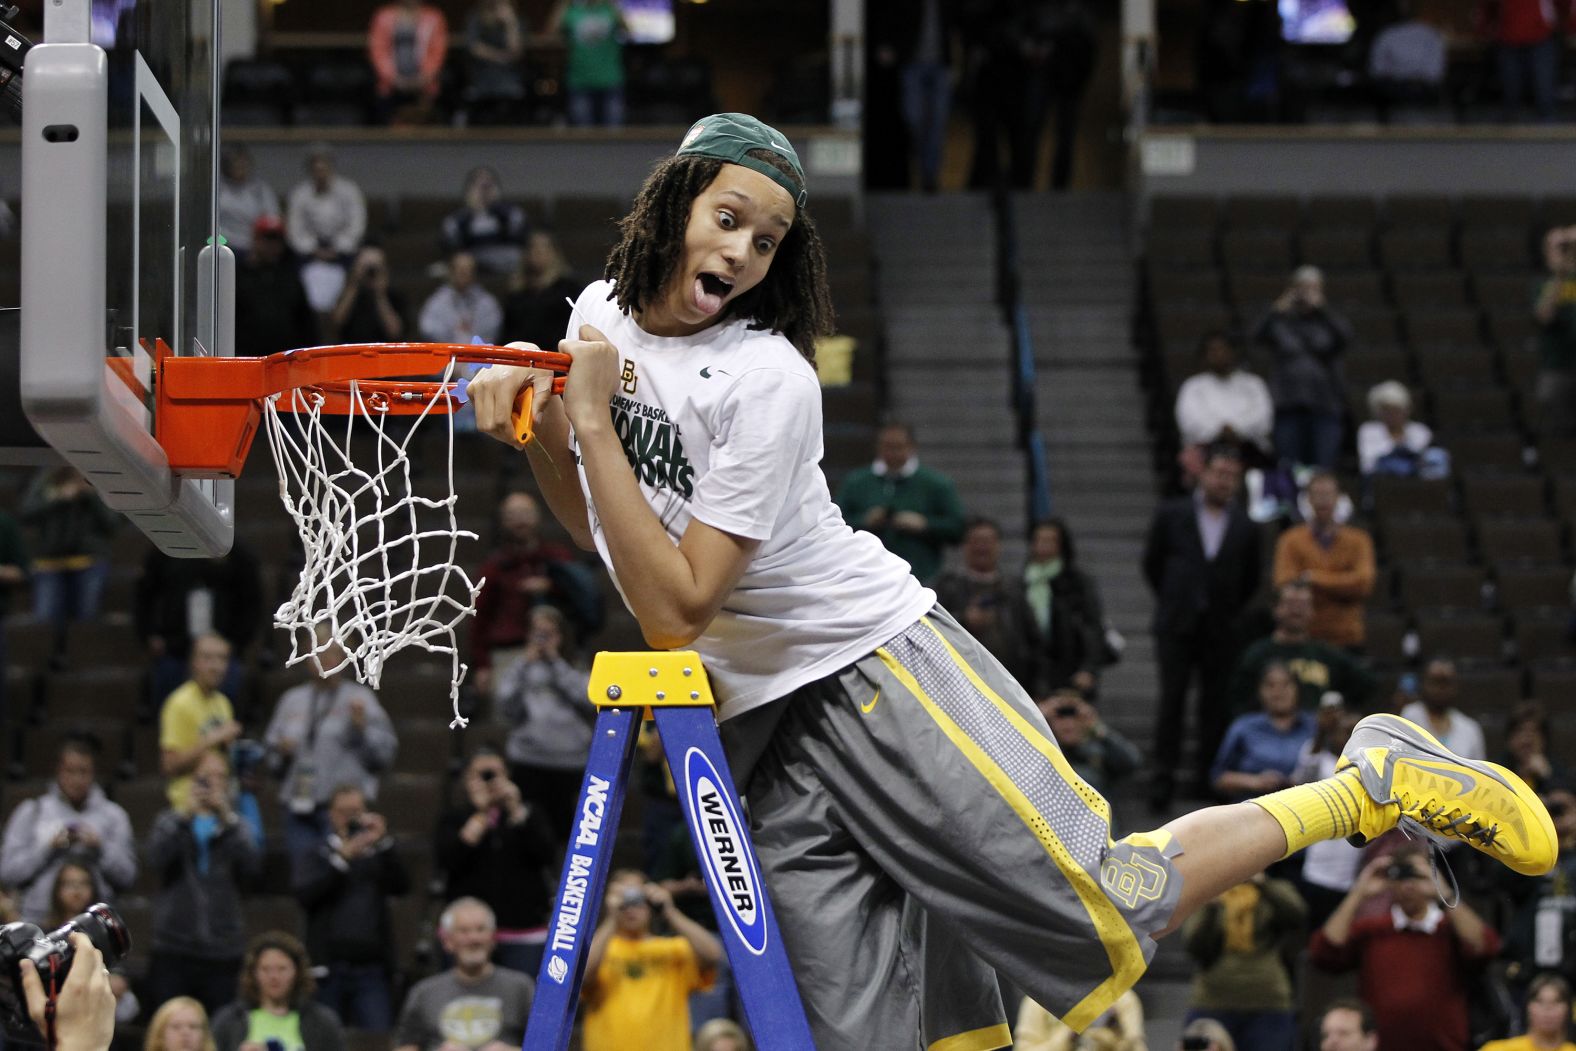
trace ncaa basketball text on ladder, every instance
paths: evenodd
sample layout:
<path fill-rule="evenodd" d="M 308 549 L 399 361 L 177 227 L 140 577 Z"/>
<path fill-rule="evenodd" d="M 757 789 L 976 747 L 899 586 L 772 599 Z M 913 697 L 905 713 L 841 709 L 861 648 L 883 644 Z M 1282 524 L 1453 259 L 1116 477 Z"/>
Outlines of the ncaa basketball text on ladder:
<path fill-rule="evenodd" d="M 641 719 L 648 709 L 654 717 L 749 1025 L 760 1051 L 812 1051 L 814 1044 L 718 736 L 712 692 L 698 654 L 693 651 L 598 653 L 589 682 L 590 700 L 600 708 L 573 829 L 550 920 L 543 960 L 523 1051 L 561 1051 L 568 1047 L 589 944 L 596 928 L 612 861 L 612 851 Z"/>

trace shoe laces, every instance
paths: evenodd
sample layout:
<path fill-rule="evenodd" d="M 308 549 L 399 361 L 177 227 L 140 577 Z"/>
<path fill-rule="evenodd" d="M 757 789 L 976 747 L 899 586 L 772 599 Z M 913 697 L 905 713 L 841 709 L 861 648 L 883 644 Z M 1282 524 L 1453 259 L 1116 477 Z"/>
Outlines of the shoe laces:
<path fill-rule="evenodd" d="M 1496 824 L 1485 825 L 1473 814 L 1458 807 L 1430 806 L 1429 801 L 1413 800 L 1403 792 L 1393 800 L 1400 808 L 1402 814 L 1428 831 L 1444 837 L 1450 837 L 1472 842 L 1486 848 L 1494 846 L 1500 834 L 1500 826 Z"/>
<path fill-rule="evenodd" d="M 1453 909 L 1460 903 L 1461 895 L 1458 881 L 1448 861 L 1444 846 L 1431 836 L 1426 834 L 1421 837 L 1427 846 L 1430 870 L 1438 898 L 1444 908 Z M 1403 836 L 1410 840 L 1419 838 L 1417 833 L 1413 831 L 1414 827 L 1427 832 L 1426 827 L 1408 819 L 1398 823 L 1397 827 Z M 1450 892 L 1447 894 L 1440 876 L 1441 869 L 1449 880 Z"/>

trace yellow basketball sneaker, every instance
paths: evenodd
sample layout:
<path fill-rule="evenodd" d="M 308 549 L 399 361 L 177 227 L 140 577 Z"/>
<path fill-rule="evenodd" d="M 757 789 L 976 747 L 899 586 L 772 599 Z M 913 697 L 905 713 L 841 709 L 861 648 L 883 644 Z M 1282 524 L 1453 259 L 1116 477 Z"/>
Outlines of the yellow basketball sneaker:
<path fill-rule="evenodd" d="M 1360 833 L 1349 838 L 1358 845 L 1387 831 L 1398 823 L 1445 838 L 1458 839 L 1525 875 L 1543 875 L 1554 867 L 1559 849 L 1551 817 L 1535 793 L 1513 772 L 1495 763 L 1459 758 L 1423 728 L 1394 714 L 1375 714 L 1358 722 L 1336 768 L 1356 767 L 1364 789 L 1376 806 L 1366 809 L 1359 822 Z"/>

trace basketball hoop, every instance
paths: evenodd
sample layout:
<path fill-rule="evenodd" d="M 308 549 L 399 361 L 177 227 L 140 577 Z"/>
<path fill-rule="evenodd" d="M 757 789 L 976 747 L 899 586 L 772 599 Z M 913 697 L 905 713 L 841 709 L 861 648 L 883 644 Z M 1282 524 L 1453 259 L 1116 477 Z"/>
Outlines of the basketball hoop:
<path fill-rule="evenodd" d="M 187 477 L 236 477 L 259 429 L 266 431 L 279 478 L 280 498 L 302 537 L 305 559 L 299 581 L 274 614 L 274 624 L 292 636 L 286 667 L 309 661 L 322 676 L 350 667 L 358 680 L 377 689 L 389 656 L 411 647 L 450 658 L 452 728 L 466 726 L 457 698 L 468 667 L 460 658 L 455 629 L 473 610 L 481 585 L 456 563 L 458 541 L 478 538 L 455 520 L 452 415 L 466 402 L 465 381 L 453 379 L 457 362 L 520 365 L 566 372 L 571 358 L 563 353 L 484 345 L 387 343 L 314 347 L 257 358 L 189 358 L 157 353 L 156 434 L 174 470 Z M 447 418 L 447 494 L 434 498 L 412 490 L 410 444 L 421 422 L 434 414 Z M 533 390 L 527 386 L 516 399 L 512 418 L 519 441 L 531 441 Z M 393 416 L 415 417 L 399 434 L 386 425 Z M 437 372 L 438 380 L 394 379 Z M 551 389 L 560 393 L 565 379 L 558 375 Z"/>

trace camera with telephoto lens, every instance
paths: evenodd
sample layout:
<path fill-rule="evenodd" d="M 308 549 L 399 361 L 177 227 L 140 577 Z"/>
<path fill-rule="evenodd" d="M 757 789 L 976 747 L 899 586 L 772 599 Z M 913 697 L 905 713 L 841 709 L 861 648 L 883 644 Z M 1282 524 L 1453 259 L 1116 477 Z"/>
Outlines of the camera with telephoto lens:
<path fill-rule="evenodd" d="M 99 902 L 48 934 L 32 923 L 15 922 L 0 926 L 0 1023 L 6 1040 L 41 1046 L 47 1042 L 29 1016 L 19 965 L 24 958 L 33 961 L 45 994 L 53 997 L 65 980 L 74 960 L 75 950 L 68 937 L 75 931 L 85 934 L 102 955 L 106 966 L 113 966 L 131 950 L 131 937 L 121 917 L 111 906 Z"/>
<path fill-rule="evenodd" d="M 85 934 L 102 955 L 106 966 L 113 966 L 131 950 L 131 937 L 120 915 L 109 905 L 99 902 L 48 934 L 32 923 L 16 922 L 0 926 L 0 1023 L 7 1041 L 41 1045 L 47 1042 L 29 1017 L 19 964 L 25 957 L 33 962 L 46 995 L 52 998 L 64 983 L 74 960 L 75 950 L 69 936 L 76 931 Z"/>

